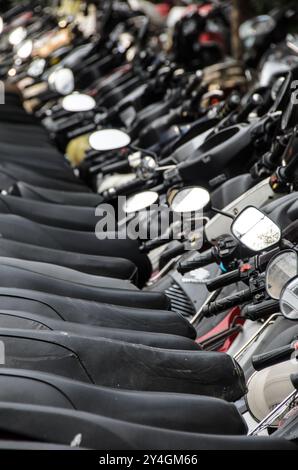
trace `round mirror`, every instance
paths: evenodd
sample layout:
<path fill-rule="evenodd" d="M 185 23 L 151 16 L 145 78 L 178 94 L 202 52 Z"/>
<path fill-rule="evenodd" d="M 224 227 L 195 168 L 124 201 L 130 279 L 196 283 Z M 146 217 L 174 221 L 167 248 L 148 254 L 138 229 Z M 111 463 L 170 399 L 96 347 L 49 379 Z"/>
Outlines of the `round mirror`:
<path fill-rule="evenodd" d="M 102 151 L 115 150 L 126 147 L 130 144 L 131 140 L 128 134 L 120 130 L 116 129 L 106 129 L 104 130 L 100 130 L 91 134 L 89 141 L 90 146 L 95 150 Z"/>
<path fill-rule="evenodd" d="M 281 292 L 280 303 L 280 309 L 285 318 L 292 320 L 298 320 L 298 275 L 288 282 Z"/>
<path fill-rule="evenodd" d="M 259 210 L 251 206 L 243 210 L 236 218 L 232 224 L 231 231 L 235 238 L 252 251 L 257 252 L 267 249 L 277 244 L 281 238 L 281 232 L 279 227 L 275 223 Z"/>
<path fill-rule="evenodd" d="M 270 261 L 267 266 L 266 273 L 266 290 L 269 296 L 274 299 L 279 300 L 282 290 L 289 280 L 298 275 L 298 260 L 297 253 L 293 250 L 286 250 L 279 253 L 273 257 Z"/>
<path fill-rule="evenodd" d="M 73 72 L 69 69 L 65 68 L 61 68 L 63 69 L 56 70 L 50 74 L 48 80 L 50 88 L 55 91 L 62 95 L 69 95 L 74 89 L 74 77 Z"/>
<path fill-rule="evenodd" d="M 145 209 L 153 204 L 158 200 L 159 196 L 157 192 L 151 191 L 146 191 L 139 193 L 132 196 L 126 200 L 124 207 L 124 212 L 128 214 L 134 213 Z"/>
<path fill-rule="evenodd" d="M 210 196 L 209 192 L 205 189 L 200 187 L 190 187 L 177 191 L 174 195 L 170 203 L 171 208 L 173 212 L 181 213 L 186 212 L 195 212 L 201 210 L 209 204 L 210 200 Z"/>
<path fill-rule="evenodd" d="M 276 25 L 275 20 L 271 16 L 267 15 L 261 15 L 249 20 L 245 21 L 239 28 L 239 35 L 242 40 L 245 41 L 249 38 L 252 37 L 264 35 L 269 33 L 273 30 Z"/>
<path fill-rule="evenodd" d="M 27 32 L 25 28 L 20 26 L 11 32 L 8 39 L 10 44 L 14 46 L 16 46 L 20 44 L 26 37 L 27 36 Z"/>
<path fill-rule="evenodd" d="M 42 58 L 38 58 L 34 60 L 33 60 L 28 68 L 28 75 L 34 78 L 38 77 L 42 75 L 45 69 L 46 65 L 46 60 Z"/>
<path fill-rule="evenodd" d="M 17 56 L 21 59 L 26 59 L 30 57 L 32 53 L 33 49 L 33 41 L 29 39 L 30 40 L 27 40 L 22 44 L 18 47 L 17 52 Z"/>
<path fill-rule="evenodd" d="M 79 93 L 73 93 L 73 94 L 66 96 L 62 101 L 62 106 L 64 110 L 71 112 L 78 112 L 89 111 L 94 109 L 96 105 L 94 98 L 88 95 Z"/>

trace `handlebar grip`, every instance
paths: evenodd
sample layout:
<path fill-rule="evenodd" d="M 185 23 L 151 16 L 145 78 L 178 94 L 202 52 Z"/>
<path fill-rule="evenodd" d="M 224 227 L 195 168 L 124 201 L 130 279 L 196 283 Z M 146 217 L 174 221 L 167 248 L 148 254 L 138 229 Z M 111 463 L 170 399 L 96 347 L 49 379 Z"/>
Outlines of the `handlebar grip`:
<path fill-rule="evenodd" d="M 218 300 L 207 305 L 203 307 L 202 312 L 205 317 L 210 317 L 218 314 L 228 309 L 232 308 L 241 304 L 246 301 L 251 300 L 252 296 L 250 289 L 246 289 L 241 291 L 240 291 L 235 294 Z"/>
<path fill-rule="evenodd" d="M 125 195 L 132 192 L 144 187 L 144 181 L 138 179 L 134 179 L 134 180 L 119 186 L 115 188 L 111 188 L 103 192 L 102 195 L 106 201 L 116 197 L 121 195 Z"/>
<path fill-rule="evenodd" d="M 159 247 L 164 245 L 164 244 L 168 243 L 169 240 L 166 238 L 155 238 L 157 239 L 150 240 L 146 242 L 144 242 L 140 248 L 140 251 L 143 252 L 147 253 L 152 250 Z"/>
<path fill-rule="evenodd" d="M 223 287 L 227 286 L 231 284 L 235 283 L 240 280 L 241 276 L 241 272 L 237 269 L 232 271 L 225 274 L 223 274 L 213 279 L 212 279 L 206 283 L 206 286 L 209 292 L 211 292 Z"/>
<path fill-rule="evenodd" d="M 97 126 L 95 123 L 91 123 L 73 130 L 68 133 L 68 138 L 69 138 L 73 139 L 82 135 L 87 134 L 96 130 Z"/>
<path fill-rule="evenodd" d="M 212 249 L 208 249 L 210 250 L 207 250 L 196 259 L 191 261 L 184 261 L 180 262 L 177 268 L 177 269 L 180 274 L 184 274 L 189 272 L 193 270 L 207 265 L 213 262 L 214 260 Z"/>
<path fill-rule="evenodd" d="M 103 167 L 102 168 L 102 173 L 105 174 L 116 172 L 118 171 L 129 170 L 130 167 L 128 161 L 126 160 L 122 161 L 120 161 L 113 163 L 112 163 Z"/>
<path fill-rule="evenodd" d="M 247 318 L 254 321 L 264 317 L 268 315 L 271 315 L 276 313 L 280 311 L 279 301 L 271 299 L 258 303 L 259 304 L 246 305 L 243 309 L 242 314 Z"/>
<path fill-rule="evenodd" d="M 278 348 L 272 351 L 263 354 L 252 356 L 252 362 L 253 366 L 256 371 L 259 371 L 263 369 L 290 359 L 292 354 L 296 350 L 295 343 L 298 347 L 298 342 Z"/>

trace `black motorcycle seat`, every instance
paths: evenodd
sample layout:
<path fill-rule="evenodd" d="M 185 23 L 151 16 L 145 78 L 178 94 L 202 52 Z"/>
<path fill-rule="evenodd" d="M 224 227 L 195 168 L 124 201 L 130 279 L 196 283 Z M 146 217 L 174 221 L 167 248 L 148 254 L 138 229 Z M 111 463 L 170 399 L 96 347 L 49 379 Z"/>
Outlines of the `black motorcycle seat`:
<path fill-rule="evenodd" d="M 143 391 L 158 391 L 196 394 L 220 398 L 229 401 L 234 401 L 242 397 L 246 391 L 244 376 L 240 367 L 232 357 L 224 353 L 184 350 L 173 350 L 157 348 L 125 342 L 113 339 L 87 337 L 69 333 L 46 331 L 7 329 L 1 328 L 0 335 L 1 352 L 2 356 L 1 361 L 8 368 L 30 369 L 45 372 L 53 373 L 81 381 L 109 387 Z"/>
<path fill-rule="evenodd" d="M 0 195 L 0 213 L 7 213 L 16 214 L 42 224 L 73 230 L 85 231 L 90 232 L 95 231 L 96 225 L 100 217 L 96 217 L 94 208 L 83 207 L 67 205 L 61 205 L 57 204 L 30 200 L 10 195 Z"/>
<path fill-rule="evenodd" d="M 298 205 L 297 201 L 298 197 L 298 192 L 293 192 L 275 200 L 265 206 L 262 210 L 273 220 L 280 226 L 284 228 L 288 226 L 293 221 L 297 220 L 298 216 Z"/>
<path fill-rule="evenodd" d="M 0 403 L 0 419 L 1 425 L 0 438 L 10 436 L 10 440 L 14 438 L 22 441 L 27 440 L 40 442 L 41 436 L 43 441 L 63 445 L 75 444 L 84 448 L 102 450 L 182 450 L 272 450 L 297 450 L 297 446 L 284 438 L 236 436 L 225 436 L 178 431 L 141 425 L 104 417 L 84 412 L 32 405 L 9 403 Z"/>
<path fill-rule="evenodd" d="M 96 275 L 121 279 L 127 279 L 137 282 L 137 269 L 135 265 L 127 259 L 114 257 L 100 256 L 83 254 L 61 250 L 37 246 L 30 244 L 12 241 L 0 237 L 0 256 L 35 261 L 68 267 L 81 272 Z"/>
<path fill-rule="evenodd" d="M 41 262 L 0 256 L 0 264 L 14 267 L 24 269 L 25 271 L 46 276 L 50 279 L 52 278 L 56 280 L 67 281 L 79 285 L 91 287 L 102 287 L 120 289 L 138 290 L 129 280 L 118 279 L 110 277 L 106 277 L 97 275 L 92 275 L 62 266 Z"/>
<path fill-rule="evenodd" d="M 71 167 L 65 158 L 54 146 L 50 146 L 47 148 L 41 148 L 37 145 L 32 144 L 28 146 L 23 147 L 21 141 L 19 142 L 15 140 L 13 143 L 5 143 L 4 141 L 0 141 L 1 160 L 3 157 L 8 160 L 15 158 L 22 164 L 29 160 L 38 162 L 43 161 L 59 163 L 63 162 L 69 168 Z"/>
<path fill-rule="evenodd" d="M 110 303 L 132 307 L 159 309 L 167 309 L 170 303 L 169 299 L 164 293 L 141 291 L 121 288 L 109 287 L 93 287 L 61 279 L 56 279 L 48 275 L 34 272 L 20 266 L 12 266 L 12 259 L 8 258 L 9 263 L 0 265 L 0 287 L 31 289 L 48 293 L 59 294 L 57 295 L 96 301 L 106 303 Z M 110 278 L 106 278 L 107 282 L 114 281 Z M 16 260 L 18 265 L 24 260 Z M 126 282 L 121 280 L 120 283 Z"/>
<path fill-rule="evenodd" d="M 139 270 L 138 274 L 139 284 L 142 285 L 147 281 L 151 274 L 152 270 L 151 264 L 148 257 L 140 252 L 139 245 L 137 240 L 123 239 L 110 239 L 98 240 L 93 232 L 84 232 L 64 229 L 43 225 L 19 216 L 7 214 L 0 214 L 0 233 L 2 237 L 11 240 L 55 249 L 75 252 L 85 254 L 128 259 L 136 265 Z"/>
<path fill-rule="evenodd" d="M 0 288 L 1 309 L 24 311 L 43 316 L 50 319 L 57 320 L 62 320 L 82 324 L 110 328 L 126 329 L 140 331 L 163 333 L 187 337 L 192 339 L 196 339 L 196 330 L 180 313 L 166 310 L 148 309 L 137 308 L 120 305 L 109 304 L 62 296 L 32 290 L 5 288 Z"/>
<path fill-rule="evenodd" d="M 67 175 L 63 172 L 59 172 L 53 177 L 46 176 L 40 172 L 38 167 L 34 168 L 25 168 L 21 162 L 13 163 L 7 161 L 3 163 L 0 158 L 0 189 L 2 190 L 9 191 L 12 185 L 13 185 L 19 181 L 23 181 L 41 186 L 45 188 L 67 191 L 78 191 L 90 194 L 90 190 L 77 178 L 73 175 L 71 176 Z"/>
<path fill-rule="evenodd" d="M 79 181 L 78 180 L 73 171 L 65 159 L 61 158 L 58 160 L 44 159 L 40 156 L 39 160 L 35 158 L 24 158 L 20 156 L 21 150 L 19 150 L 19 154 L 15 156 L 7 156 L 4 154 L 2 154 L 0 160 L 1 164 L 6 163 L 17 165 L 21 165 L 25 169 L 36 172 L 42 175 L 46 175 L 46 177 L 61 180 L 61 179 L 75 183 Z"/>
<path fill-rule="evenodd" d="M 31 200 L 50 203 L 71 205 L 76 206 L 90 207 L 95 207 L 103 201 L 102 196 L 98 194 L 79 192 L 48 189 L 47 188 L 35 186 L 27 183 L 21 182 L 17 182 L 14 186 L 10 191 L 10 194 Z"/>
<path fill-rule="evenodd" d="M 217 208 L 222 209 L 232 202 L 234 200 L 242 195 L 252 187 L 255 183 L 255 181 L 249 173 L 240 175 L 230 179 L 222 184 L 219 188 L 212 192 L 211 197 L 212 205 Z"/>
<path fill-rule="evenodd" d="M 44 128 L 39 125 L 35 125 L 27 124 L 27 125 L 12 123 L 3 123 L 2 121 L 0 128 L 0 142 L 2 143 L 15 145 L 16 141 L 21 143 L 21 148 L 25 148 L 26 146 L 31 147 L 49 148 L 53 148 L 49 138 L 48 134 Z M 34 145 L 31 144 L 34 142 Z"/>
<path fill-rule="evenodd" d="M 148 346 L 166 349 L 189 350 L 200 350 L 199 344 L 194 341 L 182 336 L 167 334 L 163 333 L 147 332 L 114 328 L 114 327 L 109 328 L 87 325 L 60 320 L 54 320 L 43 316 L 30 313 L 10 310 L 0 310 L 0 328 L 19 329 L 60 331 L 72 333 L 82 336 L 91 337 L 100 337 L 118 340 L 135 344 L 142 344 Z"/>
<path fill-rule="evenodd" d="M 10 402 L 63 408 L 71 410 L 77 410 L 121 420 L 145 425 L 189 432 L 199 432 L 209 434 L 241 435 L 247 433 L 247 427 L 236 407 L 232 404 L 215 398 L 201 396 L 155 392 L 140 392 L 111 389 L 88 384 L 64 378 L 56 375 L 24 370 L 8 369 L 0 369 L 0 402 Z"/>
<path fill-rule="evenodd" d="M 14 441 L 8 440 L 4 437 L 2 441 L 0 438 L 0 450 L 13 451 L 26 451 L 49 451 L 53 450 L 60 451 L 80 451 L 87 450 L 82 448 L 72 447 L 69 445 L 63 445 L 34 441 L 23 441 L 18 439 Z M 5 430 L 1 433 L 4 434 Z"/>

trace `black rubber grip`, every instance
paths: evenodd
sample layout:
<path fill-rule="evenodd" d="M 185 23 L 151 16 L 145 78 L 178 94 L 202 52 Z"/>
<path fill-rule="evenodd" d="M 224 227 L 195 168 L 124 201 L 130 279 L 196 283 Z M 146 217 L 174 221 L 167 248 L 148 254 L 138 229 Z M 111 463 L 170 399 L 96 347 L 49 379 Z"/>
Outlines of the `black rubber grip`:
<path fill-rule="evenodd" d="M 252 357 L 252 363 L 255 370 L 258 371 L 290 359 L 292 354 L 295 350 L 295 347 L 291 344 L 292 345 L 287 345 L 276 349 L 267 353 L 256 355 Z"/>
<path fill-rule="evenodd" d="M 210 250 L 207 250 L 197 258 L 194 260 L 188 261 L 184 261 L 180 262 L 177 268 L 177 269 L 180 274 L 184 274 L 198 268 L 203 267 L 213 262 L 214 260 L 212 249 L 208 249 Z"/>
<path fill-rule="evenodd" d="M 213 279 L 212 279 L 206 283 L 206 286 L 209 292 L 211 292 L 239 281 L 241 277 L 241 273 L 238 269 L 221 275 Z"/>
<path fill-rule="evenodd" d="M 111 188 L 111 189 L 104 192 L 103 195 L 104 199 L 109 200 L 111 197 L 114 198 L 118 196 L 127 194 L 127 193 L 135 191 L 142 188 L 144 185 L 144 181 L 138 179 L 134 179 L 134 180 L 119 186 L 116 188 Z"/>
<path fill-rule="evenodd" d="M 146 242 L 145 241 L 141 247 L 141 251 L 147 253 L 152 250 L 159 247 L 164 245 L 164 244 L 168 243 L 169 240 L 166 238 L 155 238 L 157 239 L 150 240 Z"/>
<path fill-rule="evenodd" d="M 252 294 L 249 288 L 236 293 L 232 295 L 218 300 L 207 305 L 203 307 L 202 312 L 205 317 L 208 317 L 216 315 L 226 310 L 234 307 L 240 305 L 245 302 L 252 299 Z"/>
<path fill-rule="evenodd" d="M 127 160 L 123 160 L 125 161 L 119 161 L 102 167 L 102 173 L 105 174 L 111 173 L 119 171 L 129 170 L 130 168 L 129 164 Z"/>
<path fill-rule="evenodd" d="M 78 137 L 84 134 L 90 133 L 96 130 L 97 126 L 95 123 L 92 123 L 78 128 L 68 133 L 68 137 L 73 139 L 74 138 Z"/>
<path fill-rule="evenodd" d="M 271 315 L 276 313 L 279 312 L 280 308 L 279 301 L 271 299 L 258 303 L 259 304 L 254 304 L 246 305 L 243 309 L 242 314 L 247 318 L 254 321 L 262 318 L 268 315 Z"/>

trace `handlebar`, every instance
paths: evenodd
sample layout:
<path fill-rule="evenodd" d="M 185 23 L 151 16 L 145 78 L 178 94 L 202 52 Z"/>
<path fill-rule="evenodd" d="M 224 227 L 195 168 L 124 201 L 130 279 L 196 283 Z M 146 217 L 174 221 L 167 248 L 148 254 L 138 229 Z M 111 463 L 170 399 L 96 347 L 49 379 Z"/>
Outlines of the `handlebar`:
<path fill-rule="evenodd" d="M 207 281 L 206 286 L 209 292 L 211 292 L 223 287 L 224 287 L 237 282 L 241 279 L 241 273 L 239 269 L 237 269 L 230 272 L 221 275 L 209 281 Z"/>
<path fill-rule="evenodd" d="M 207 305 L 202 308 L 202 314 L 206 317 L 210 317 L 218 314 L 228 309 L 232 308 L 252 299 L 253 294 L 249 288 L 247 288 L 232 295 L 218 300 Z"/>
<path fill-rule="evenodd" d="M 291 344 L 281 347 L 269 352 L 262 354 L 253 356 L 252 361 L 253 366 L 255 370 L 259 371 L 263 369 L 280 363 L 290 359 L 293 353 L 298 350 L 298 341 Z"/>
<path fill-rule="evenodd" d="M 279 312 L 280 308 L 279 303 L 279 301 L 271 299 L 270 300 L 266 300 L 257 304 L 247 305 L 243 308 L 242 314 L 247 318 L 253 321 L 257 320 L 264 317 L 268 315 L 271 315 Z"/>
<path fill-rule="evenodd" d="M 196 259 L 194 260 L 188 261 L 184 261 L 180 262 L 177 268 L 177 269 L 180 274 L 184 274 L 189 272 L 195 269 L 206 266 L 214 261 L 214 257 L 212 249 L 208 249 L 210 250 L 207 250 Z"/>

